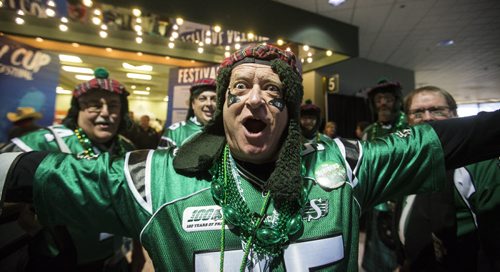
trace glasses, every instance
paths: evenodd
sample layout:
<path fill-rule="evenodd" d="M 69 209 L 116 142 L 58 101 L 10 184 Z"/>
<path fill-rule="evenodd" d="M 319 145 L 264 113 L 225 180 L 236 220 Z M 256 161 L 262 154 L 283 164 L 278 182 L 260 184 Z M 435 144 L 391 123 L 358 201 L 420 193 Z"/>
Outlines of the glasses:
<path fill-rule="evenodd" d="M 120 107 L 121 107 L 120 103 L 112 103 L 108 104 L 95 101 L 92 101 L 88 102 L 81 102 L 80 104 L 80 108 L 85 110 L 91 113 L 100 113 L 103 109 L 106 105 L 108 113 L 109 112 L 114 112 L 112 113 L 119 111 Z"/>
<path fill-rule="evenodd" d="M 437 107 L 423 108 L 412 110 L 411 109 L 409 113 L 416 119 L 421 119 L 425 116 L 425 112 L 429 112 L 429 113 L 432 117 L 437 118 L 448 117 L 449 111 L 449 107 L 443 107 L 445 106 L 441 107 Z"/>

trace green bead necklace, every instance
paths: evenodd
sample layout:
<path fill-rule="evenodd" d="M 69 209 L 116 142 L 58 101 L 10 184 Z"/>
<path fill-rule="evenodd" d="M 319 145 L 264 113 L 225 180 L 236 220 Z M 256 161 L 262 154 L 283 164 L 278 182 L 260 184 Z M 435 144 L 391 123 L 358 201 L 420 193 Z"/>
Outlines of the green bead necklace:
<path fill-rule="evenodd" d="M 82 128 L 78 128 L 74 130 L 75 135 L 76 135 L 79 142 L 83 149 L 83 152 L 79 154 L 78 153 L 79 157 L 87 158 L 92 158 L 97 157 L 97 156 L 94 151 L 91 141 L 83 131 Z"/>
<path fill-rule="evenodd" d="M 300 200 L 293 202 L 286 202 L 281 204 L 276 210 L 279 214 L 275 224 L 264 222 L 267 216 L 266 212 L 269 208 L 271 196 L 269 192 L 262 193 L 265 199 L 259 213 L 255 213 L 251 212 L 240 191 L 236 183 L 239 176 L 233 172 L 232 174 L 228 174 L 228 168 L 234 169 L 230 161 L 229 154 L 229 147 L 226 145 L 221 161 L 217 164 L 217 168 L 212 181 L 211 190 L 212 195 L 216 203 L 222 207 L 223 217 L 221 232 L 221 247 L 220 268 L 223 272 L 225 240 L 225 227 L 226 223 L 232 226 L 234 230 L 246 243 L 240 271 L 244 271 L 250 250 L 251 249 L 258 253 L 273 257 L 279 256 L 282 252 L 283 247 L 300 237 L 302 231 L 304 226 L 302 219 L 302 208 L 307 200 L 307 193 L 305 187 Z"/>

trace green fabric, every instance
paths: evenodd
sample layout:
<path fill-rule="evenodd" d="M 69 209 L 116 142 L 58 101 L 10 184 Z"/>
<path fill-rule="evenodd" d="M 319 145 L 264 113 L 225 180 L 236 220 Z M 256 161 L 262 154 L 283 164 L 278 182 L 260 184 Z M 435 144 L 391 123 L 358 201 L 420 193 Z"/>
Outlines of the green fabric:
<path fill-rule="evenodd" d="M 180 146 L 189 139 L 203 130 L 203 125 L 199 123 L 196 119 L 196 117 L 193 117 L 188 120 L 179 122 L 173 124 L 165 130 L 160 141 L 159 148 L 166 148 L 170 146 Z"/>
<path fill-rule="evenodd" d="M 455 204 L 457 212 L 457 235 L 462 236 L 476 230 L 475 219 L 474 221 L 473 214 L 477 217 L 479 228 L 483 229 L 488 232 L 496 232 L 492 229 L 500 224 L 491 219 L 500 219 L 500 214 L 495 217 L 487 216 L 485 218 L 483 215 L 499 214 L 494 210 L 500 207 L 500 159 L 494 159 L 470 165 L 465 167 L 470 176 L 475 192 L 469 198 L 464 200 L 455 189 Z M 481 222 L 483 218 L 487 221 Z M 464 202 L 467 201 L 468 205 Z"/>
<path fill-rule="evenodd" d="M 91 230 L 84 225 L 81 227 L 77 227 L 68 226 L 68 231 L 76 248 L 79 264 L 86 263 L 107 258 L 113 255 L 116 251 L 121 249 L 123 242 L 123 237 L 117 236 L 110 237 L 101 241 L 99 235 L 99 231 Z M 43 129 L 30 133 L 20 137 L 17 144 L 21 149 L 26 146 L 30 147 L 32 150 L 51 151 L 59 152 L 59 148 L 54 138 L 52 132 L 47 129 Z M 60 253 L 52 237 L 51 230 L 43 229 L 43 235 L 41 235 L 35 246 L 36 250 L 46 256 L 55 256 Z M 82 154 L 84 150 L 73 131 L 63 126 L 54 126 L 53 128 L 61 137 L 73 154 Z M 118 141 L 118 145 L 123 147 L 127 151 L 134 150 L 133 146 L 129 141 L 119 136 Z M 60 170 L 67 176 L 71 175 L 71 169 Z M 65 209 L 68 203 L 61 203 L 61 208 Z M 98 153 L 103 151 L 96 150 Z M 113 150 L 119 150 L 118 147 Z M 67 179 L 71 181 L 74 179 Z"/>
<path fill-rule="evenodd" d="M 150 175 L 144 175 L 137 186 L 126 178 L 124 158 L 111 161 L 109 154 L 104 154 L 93 160 L 79 160 L 74 157 L 61 154 L 49 154 L 35 172 L 34 201 L 42 223 L 53 225 L 57 224 L 82 225 L 108 232 L 118 233 L 133 237 L 141 236 L 141 241 L 151 257 L 157 271 L 218 271 L 220 252 L 220 208 L 216 206 L 210 191 L 210 177 L 198 178 L 179 175 L 173 168 L 173 149 L 150 151 L 145 167 Z M 278 258 L 261 269 L 268 271 L 307 271 L 308 267 L 321 267 L 320 271 L 357 271 L 358 219 L 362 211 L 382 201 L 405 194 L 434 190 L 440 187 L 439 182 L 444 180 L 444 163 L 440 142 L 430 126 L 424 125 L 372 142 L 362 143 L 362 155 L 355 175 L 357 179 L 346 182 L 347 172 L 343 157 L 335 141 L 325 139 L 316 151 L 307 153 L 302 157 L 303 171 L 303 180 L 309 191 L 309 201 L 303 213 L 305 228 L 303 235 L 286 249 L 283 258 Z M 240 238 L 228 229 L 225 236 L 225 271 L 236 271 L 240 264 L 243 253 Z M 259 209 L 262 203 L 262 193 L 241 179 L 244 196 L 253 210 Z M 321 178 L 339 181 L 337 188 L 327 192 L 313 182 Z M 272 208 L 266 211 L 272 215 Z M 299 254 L 291 255 L 294 251 Z"/>

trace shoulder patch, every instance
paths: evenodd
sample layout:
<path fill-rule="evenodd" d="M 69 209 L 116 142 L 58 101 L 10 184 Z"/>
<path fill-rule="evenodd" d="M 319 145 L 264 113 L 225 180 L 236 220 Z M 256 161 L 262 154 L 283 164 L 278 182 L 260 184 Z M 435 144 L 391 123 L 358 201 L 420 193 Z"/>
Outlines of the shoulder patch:
<path fill-rule="evenodd" d="M 151 190 L 150 171 L 151 167 L 153 150 L 138 150 L 127 153 L 124 164 L 125 173 L 128 185 L 134 196 L 140 205 L 149 212 L 152 213 Z"/>

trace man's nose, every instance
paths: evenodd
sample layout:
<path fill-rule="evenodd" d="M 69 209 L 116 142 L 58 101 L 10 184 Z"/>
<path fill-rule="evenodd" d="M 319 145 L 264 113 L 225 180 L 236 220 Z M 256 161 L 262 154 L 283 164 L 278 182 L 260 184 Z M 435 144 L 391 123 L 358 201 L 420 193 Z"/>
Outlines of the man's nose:
<path fill-rule="evenodd" d="M 431 113 L 429 113 L 431 112 L 427 110 L 423 113 L 423 117 L 422 119 L 426 122 L 430 121 L 434 121 L 435 120 Z"/>
<path fill-rule="evenodd" d="M 264 102 L 262 98 L 262 92 L 259 86 L 258 85 L 254 85 L 252 89 L 250 90 L 249 97 L 247 101 L 247 103 L 250 107 L 255 108 L 259 107 Z"/>

